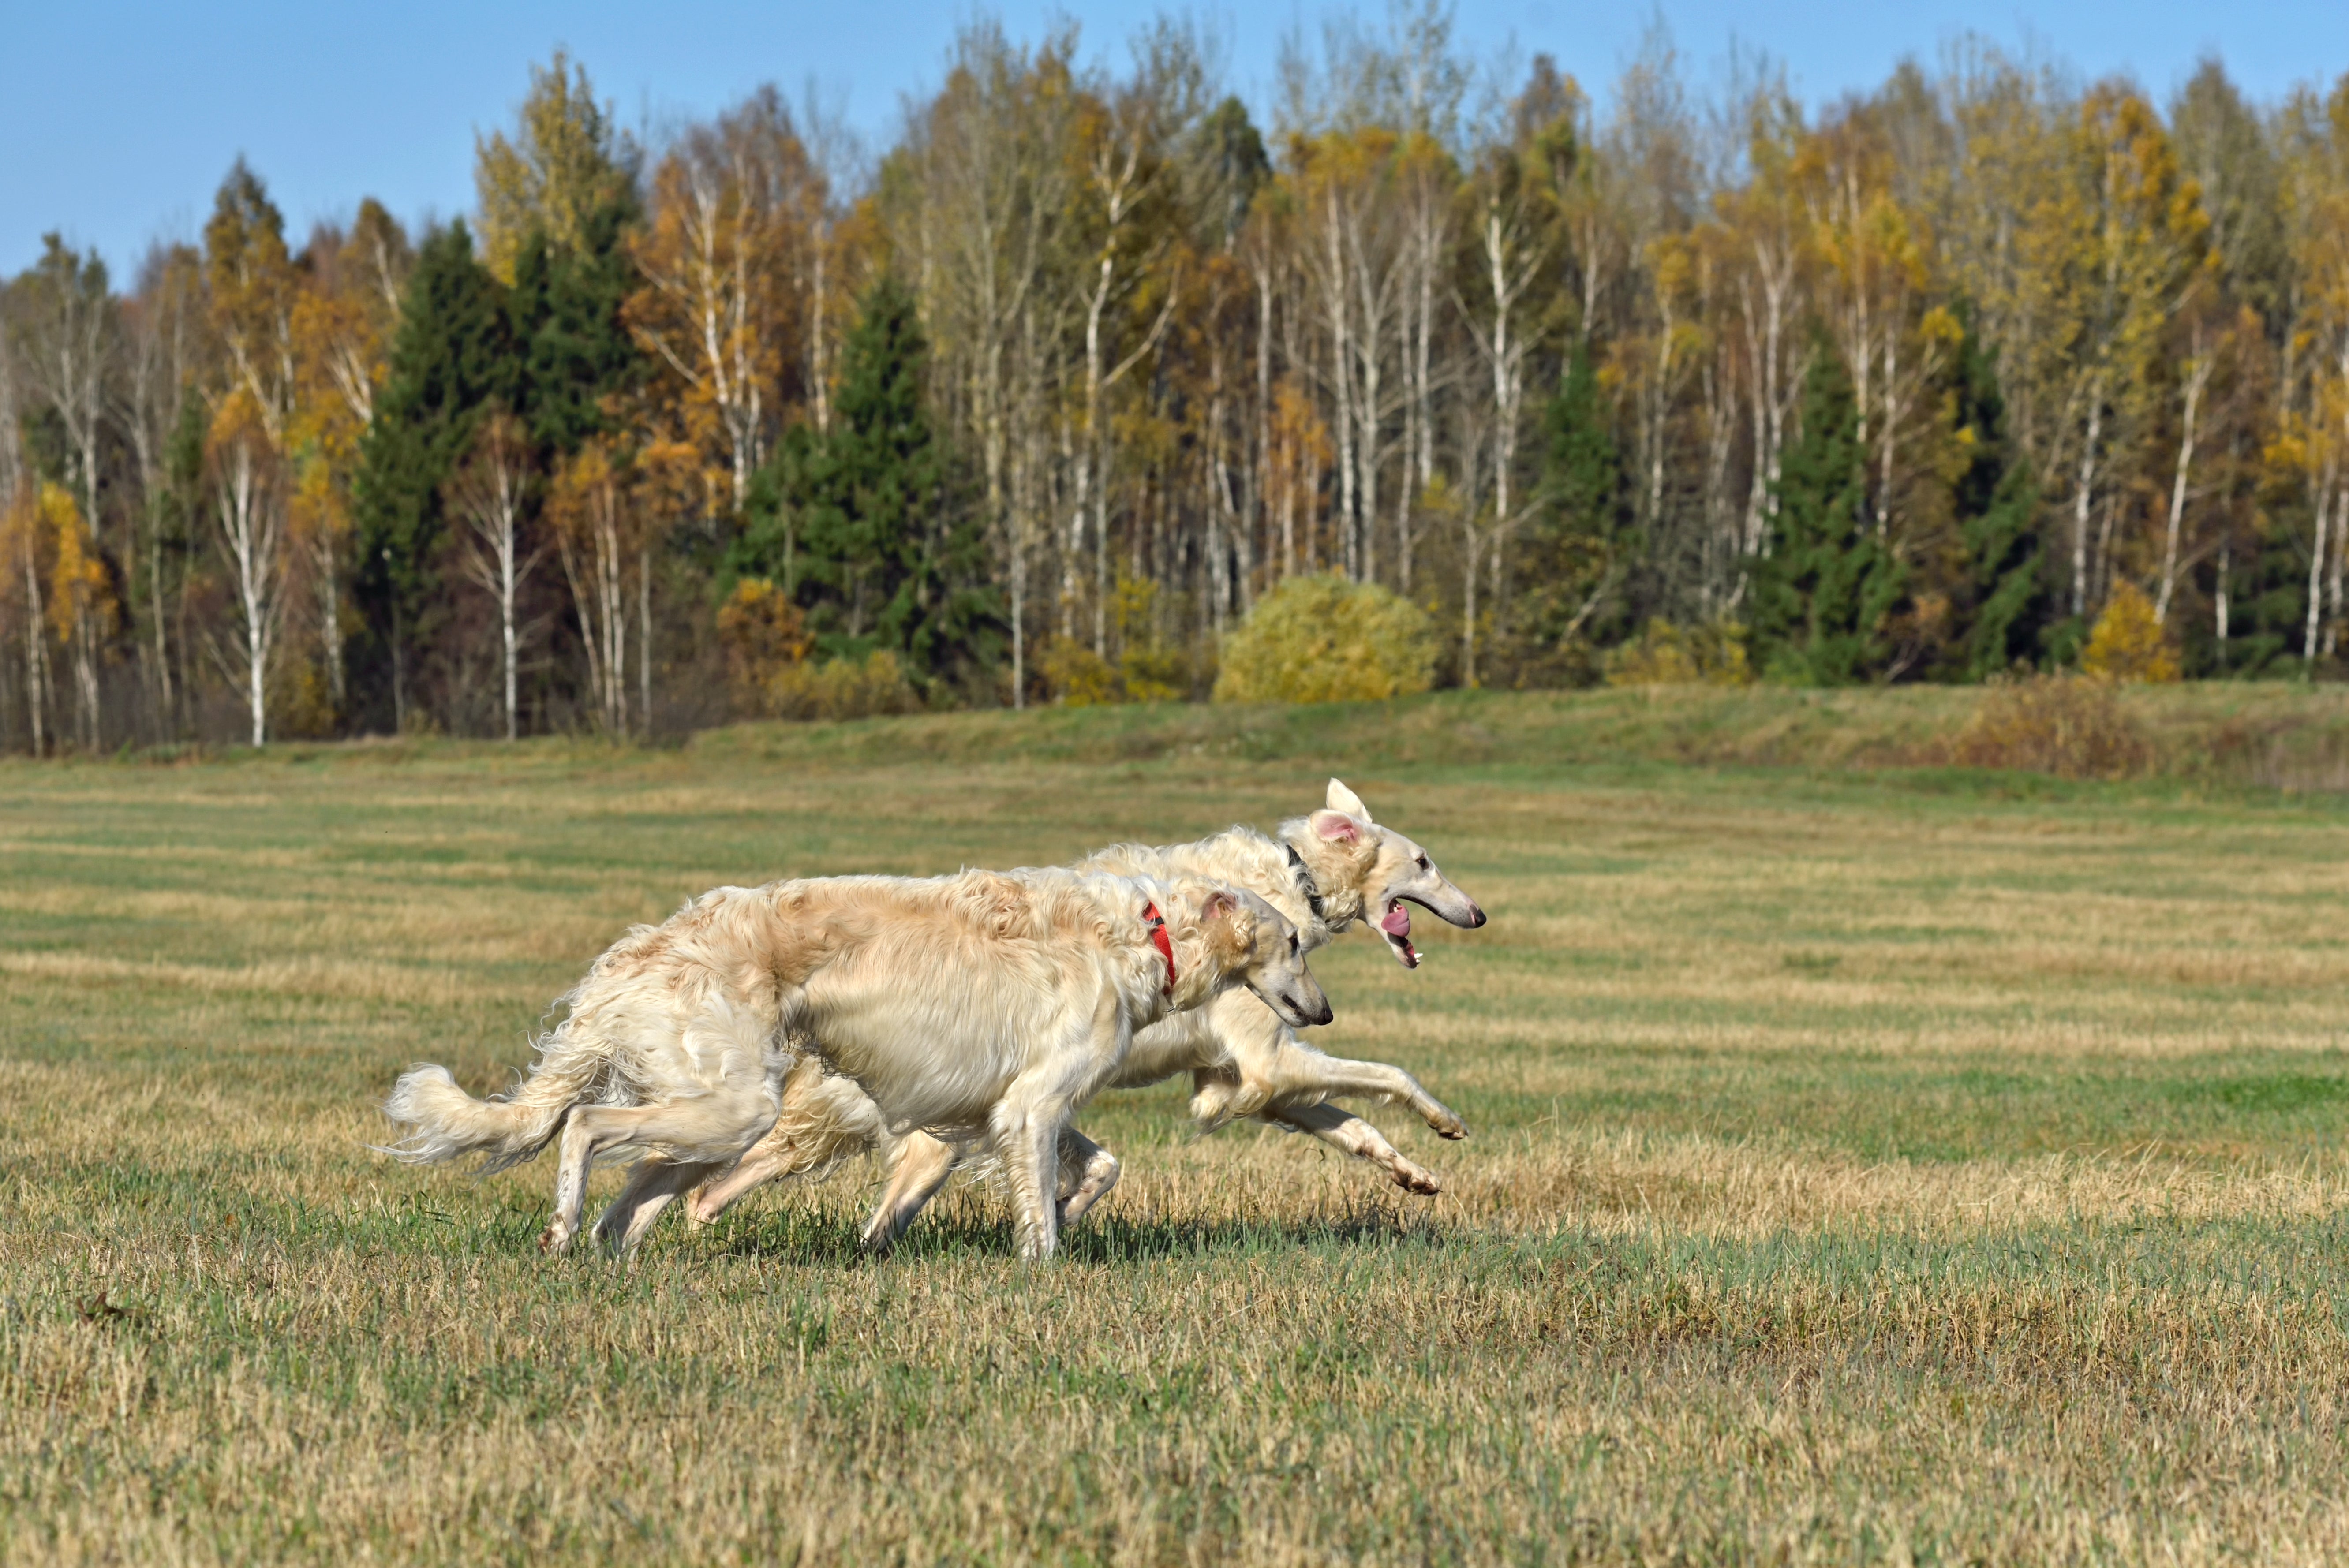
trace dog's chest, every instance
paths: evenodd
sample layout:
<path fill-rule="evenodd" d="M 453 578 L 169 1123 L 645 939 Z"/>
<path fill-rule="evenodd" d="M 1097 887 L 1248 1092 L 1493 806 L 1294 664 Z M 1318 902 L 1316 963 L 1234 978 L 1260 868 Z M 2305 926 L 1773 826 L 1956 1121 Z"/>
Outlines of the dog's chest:
<path fill-rule="evenodd" d="M 1175 1014 L 1135 1033 L 1116 1069 L 1115 1081 L 1123 1084 L 1148 1084 L 1172 1075 L 1214 1066 L 1224 1056 L 1204 1008 Z"/>

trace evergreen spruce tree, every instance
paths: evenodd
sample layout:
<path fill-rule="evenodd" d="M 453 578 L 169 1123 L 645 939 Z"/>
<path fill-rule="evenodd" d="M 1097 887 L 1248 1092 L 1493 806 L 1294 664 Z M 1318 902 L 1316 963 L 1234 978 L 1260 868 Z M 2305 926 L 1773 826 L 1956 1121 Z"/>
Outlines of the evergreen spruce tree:
<path fill-rule="evenodd" d="M 588 216 L 578 248 L 556 246 L 543 228 L 533 228 L 517 256 L 510 305 L 514 336 L 523 358 L 520 378 L 520 413 L 536 442 L 551 453 L 573 453 L 590 437 L 610 429 L 609 398 L 631 390 L 645 372 L 644 357 L 622 320 L 622 307 L 640 280 L 624 242 L 638 213 L 632 200 L 606 201 Z"/>
<path fill-rule="evenodd" d="M 1578 344 L 1557 392 L 1547 406 L 1540 505 L 1517 559 L 1523 583 L 1518 599 L 1517 622 L 1536 643 L 1555 648 L 1579 614 L 1582 631 L 1593 642 L 1606 642 L 1619 628 L 1628 597 L 1617 591 L 1636 549 L 1629 486 L 1588 342 Z M 1585 615 L 1585 608 L 1602 589 L 1611 594 L 1613 610 L 1605 600 Z"/>
<path fill-rule="evenodd" d="M 2003 420 L 2003 400 L 1997 386 L 1995 355 L 1984 350 L 1974 333 L 1970 315 L 1951 371 L 1955 422 L 1969 438 L 1970 459 L 1953 487 L 1954 508 L 1969 562 L 1968 596 L 1956 609 L 1963 630 L 1956 675 L 1976 682 L 2005 671 L 2016 663 L 2038 664 L 2045 653 L 2044 634 L 2061 612 L 2044 580 L 2044 547 L 2037 525 L 2039 493 L 2027 462 L 2013 451 Z"/>
<path fill-rule="evenodd" d="M 1816 343 L 1802 393 L 1799 437 L 1785 451 L 1768 551 L 1753 567 L 1751 629 L 1758 663 L 1767 677 L 1793 684 L 1832 686 L 1857 684 L 1883 670 L 1891 651 L 1882 627 L 1904 597 L 1906 573 L 1865 516 L 1865 457 L 1858 441 L 1857 413 L 1848 377 L 1830 343 Z"/>
<path fill-rule="evenodd" d="M 460 220 L 426 239 L 403 294 L 400 321 L 390 351 L 387 379 L 361 447 L 354 487 L 357 557 L 354 591 L 366 627 L 353 652 L 354 694 L 361 724 L 379 727 L 399 722 L 414 690 L 418 651 L 429 645 L 447 610 L 440 573 L 445 521 L 440 490 L 467 449 L 483 409 L 492 404 L 512 407 L 519 387 L 520 361 L 501 286 L 474 258 L 471 238 Z"/>
<path fill-rule="evenodd" d="M 2229 674 L 2242 676 L 2300 675 L 2305 668 L 2302 652 L 2305 635 L 2307 552 L 2314 524 L 2307 500 L 2302 499 L 2261 512 L 2251 548 L 2236 555 L 2231 575 L 2230 637 L 2227 667 Z"/>
<path fill-rule="evenodd" d="M 992 658 L 999 620 L 992 593 L 985 585 L 984 540 L 961 495 L 950 453 L 933 429 L 923 396 L 927 349 L 911 293 L 886 273 L 867 294 L 844 347 L 832 430 L 820 438 L 802 428 L 790 434 L 752 493 L 750 519 L 729 557 L 734 575 L 763 575 L 790 585 L 824 655 L 859 657 L 884 647 L 897 654 L 915 676 L 932 679 Z"/>

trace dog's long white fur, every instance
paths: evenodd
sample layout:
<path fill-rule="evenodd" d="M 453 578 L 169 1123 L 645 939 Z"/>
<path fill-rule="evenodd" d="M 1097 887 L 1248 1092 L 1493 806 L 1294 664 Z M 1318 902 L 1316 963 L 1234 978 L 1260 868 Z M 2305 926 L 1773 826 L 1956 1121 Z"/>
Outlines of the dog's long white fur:
<path fill-rule="evenodd" d="M 922 879 L 845 877 L 719 889 L 691 902 L 662 926 L 636 928 L 596 960 L 524 1082 L 505 1100 L 475 1101 L 440 1067 L 418 1067 L 399 1079 L 385 1109 L 416 1132 L 389 1151 L 425 1163 L 481 1152 L 495 1167 L 527 1158 L 561 1135 L 555 1207 L 542 1244 L 559 1252 L 576 1232 L 588 1168 L 599 1158 L 647 1156 L 598 1231 L 623 1247 L 632 1243 L 671 1199 L 738 1158 L 778 1120 L 786 1085 L 813 1077 L 798 1065 L 812 1053 L 871 1105 L 836 1130 L 860 1141 L 924 1130 L 954 1143 L 988 1142 L 1010 1176 L 1024 1253 L 1048 1255 L 1056 1237 L 1057 1145 L 1068 1118 L 1115 1069 L 1136 1028 L 1247 985 L 1304 1022 L 1329 1015 L 1288 921 L 1260 897 L 1195 878 L 1154 879 L 1097 871 L 1040 870 Z M 1143 913 L 1153 903 L 1163 913 L 1174 958 L 1174 985 Z"/>
<path fill-rule="evenodd" d="M 1138 1088 L 1185 1071 L 1194 1078 L 1193 1116 L 1204 1130 L 1246 1116 L 1306 1133 L 1378 1166 L 1406 1190 L 1433 1194 L 1438 1179 L 1403 1155 L 1369 1121 L 1326 1102 L 1340 1095 L 1406 1105 L 1445 1138 L 1465 1137 L 1466 1125 L 1403 1068 L 1331 1057 L 1310 1047 L 1256 997 L 1236 992 L 1140 1030 L 1107 1087 Z M 1323 810 L 1282 823 L 1275 838 L 1241 826 L 1192 843 L 1164 847 L 1114 845 L 1081 861 L 1079 868 L 1146 876 L 1197 876 L 1247 888 L 1291 920 L 1308 954 L 1358 921 L 1375 924 L 1398 959 L 1415 968 L 1419 958 L 1395 913 L 1409 900 L 1457 925 L 1480 925 L 1485 914 L 1410 839 L 1376 822 L 1358 794 L 1332 778 Z M 958 1151 L 924 1135 L 890 1138 L 854 1082 L 814 1074 L 794 1074 L 775 1126 L 734 1168 L 702 1187 L 691 1210 L 705 1223 L 766 1180 L 821 1173 L 858 1151 L 886 1149 L 894 1159 L 890 1186 L 864 1233 L 869 1244 L 886 1247 L 912 1220 L 953 1171 Z M 1064 1140 L 1061 1222 L 1071 1223 L 1115 1183 L 1119 1167 L 1115 1157 L 1071 1131 Z"/>

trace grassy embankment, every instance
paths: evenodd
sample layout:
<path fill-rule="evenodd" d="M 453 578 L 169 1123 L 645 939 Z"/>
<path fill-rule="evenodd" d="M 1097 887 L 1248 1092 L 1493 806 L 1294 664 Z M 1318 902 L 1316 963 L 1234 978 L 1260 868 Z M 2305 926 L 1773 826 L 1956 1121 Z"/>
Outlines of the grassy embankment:
<path fill-rule="evenodd" d="M 726 731 L 675 753 L 567 745 L 315 748 L 183 767 L 0 766 L 0 1558 L 65 1559 L 1402 1561 L 2336 1561 L 2349 1553 L 2349 1274 L 2341 1129 L 2349 809 L 2259 784 L 2323 782 L 2346 726 L 2330 694 L 2206 687 L 2132 696 L 2161 758 L 2156 779 L 2115 786 L 1874 767 L 1932 758 L 1966 715 L 1966 693 L 1439 697 L 1391 709 L 1105 711 Z M 1416 976 L 1354 937 L 1317 963 L 1340 1011 L 1326 1045 L 1411 1066 L 1475 1127 L 1461 1146 L 1370 1113 L 1452 1190 L 1408 1200 L 1306 1142 L 1241 1128 L 1189 1139 L 1178 1085 L 1104 1099 L 1085 1123 L 1126 1157 L 1127 1180 L 1050 1268 L 1013 1264 L 999 1202 L 957 1191 L 884 1264 L 854 1252 L 869 1172 L 758 1198 L 702 1235 L 667 1225 L 633 1269 L 534 1253 L 551 1171 L 543 1162 L 483 1182 L 381 1161 L 372 1103 L 404 1063 L 438 1058 L 482 1088 L 526 1059 L 525 1031 L 616 931 L 720 880 L 1059 859 L 1112 837 L 1183 835 L 1308 806 L 1335 767 L 1494 912 L 1485 932 L 1431 934 Z"/>

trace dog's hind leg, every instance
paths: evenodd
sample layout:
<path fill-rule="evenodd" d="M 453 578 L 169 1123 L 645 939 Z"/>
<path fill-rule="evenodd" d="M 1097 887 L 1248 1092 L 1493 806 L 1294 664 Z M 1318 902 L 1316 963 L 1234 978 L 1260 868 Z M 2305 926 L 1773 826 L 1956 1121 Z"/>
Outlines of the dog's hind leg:
<path fill-rule="evenodd" d="M 886 1252 L 948 1179 L 962 1155 L 962 1148 L 918 1130 L 904 1139 L 892 1167 L 889 1186 L 864 1232 L 864 1245 L 876 1253 Z"/>
<path fill-rule="evenodd" d="M 591 1233 L 620 1255 L 631 1252 L 670 1202 L 719 1169 L 714 1163 L 673 1161 L 652 1155 L 638 1162 L 626 1187 L 597 1221 Z"/>
<path fill-rule="evenodd" d="M 634 1107 L 580 1107 L 570 1112 L 562 1139 L 554 1212 L 541 1239 L 542 1250 L 557 1254 L 566 1250 L 579 1227 L 588 1171 L 596 1159 L 631 1148 L 663 1148 L 693 1151 L 702 1158 L 661 1161 L 672 1171 L 690 1170 L 687 1184 L 734 1157 L 744 1145 L 764 1131 L 767 1124 L 753 1103 L 734 1103 L 750 1098 L 715 1096 L 680 1103 Z M 663 1204 L 681 1187 L 664 1194 Z"/>
<path fill-rule="evenodd" d="M 1410 1191 L 1433 1196 L 1443 1189 L 1435 1175 L 1405 1158 L 1369 1122 L 1335 1106 L 1320 1104 L 1282 1108 L 1263 1113 L 1263 1120 L 1309 1133 L 1345 1153 L 1371 1161 L 1387 1171 L 1395 1183 Z"/>
<path fill-rule="evenodd" d="M 854 1155 L 887 1147 L 891 1140 L 877 1107 L 850 1079 L 827 1075 L 821 1061 L 809 1057 L 792 1069 L 784 1081 L 781 1109 L 772 1127 L 734 1166 L 702 1187 L 693 1197 L 688 1212 L 698 1224 L 713 1222 L 742 1196 L 769 1180 L 820 1172 Z"/>
<path fill-rule="evenodd" d="M 588 1108 L 577 1107 L 567 1115 L 558 1146 L 558 1159 L 553 1212 L 538 1242 L 542 1251 L 554 1255 L 565 1252 L 576 1229 L 585 1200 L 585 1191 L 595 1151 L 593 1134 L 583 1124 Z"/>
<path fill-rule="evenodd" d="M 795 1152 L 788 1142 L 771 1144 L 762 1142 L 742 1157 L 732 1168 L 700 1188 L 688 1205 L 688 1216 L 695 1224 L 712 1223 L 743 1195 L 790 1168 L 795 1161 Z"/>
<path fill-rule="evenodd" d="M 1062 1229 L 1077 1222 L 1114 1186 L 1122 1171 L 1117 1158 L 1073 1128 L 1063 1129 L 1059 1142 L 1061 1195 L 1058 1205 L 1058 1223 Z"/>

